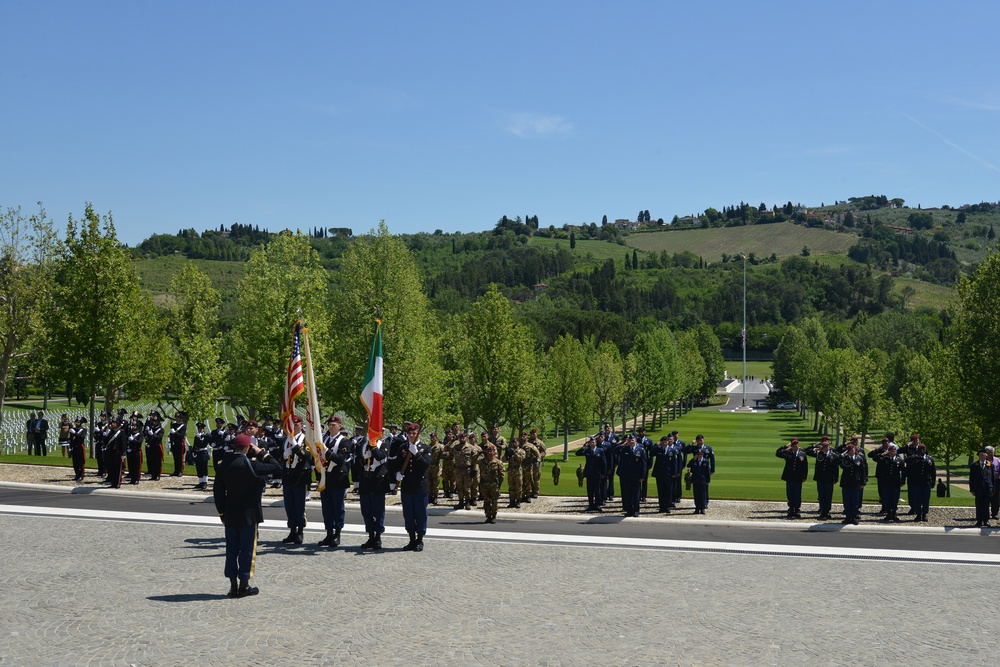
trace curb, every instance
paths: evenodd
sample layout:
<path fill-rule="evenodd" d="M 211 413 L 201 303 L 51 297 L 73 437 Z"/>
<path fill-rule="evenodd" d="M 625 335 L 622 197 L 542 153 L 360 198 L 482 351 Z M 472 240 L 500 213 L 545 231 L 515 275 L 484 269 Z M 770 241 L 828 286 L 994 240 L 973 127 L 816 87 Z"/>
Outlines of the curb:
<path fill-rule="evenodd" d="M 497 518 L 509 521 L 521 520 L 558 522 L 562 523 L 611 524 L 623 523 L 671 526 L 700 526 L 708 528 L 734 528 L 825 533 L 846 532 L 900 534 L 949 535 L 967 536 L 1000 534 L 1000 526 L 989 528 L 868 524 L 856 525 L 831 522 L 814 522 L 690 519 L 659 517 L 625 517 L 612 514 L 572 514 L 514 513 L 498 512 Z M 0 481 L 0 488 L 6 488 L 63 493 L 73 495 L 92 495 L 214 503 L 212 495 L 125 490 L 16 482 Z M 482 510 L 458 510 L 428 505 L 428 516 L 450 516 L 466 518 L 483 517 Z M 283 499 L 272 499 L 261 502 L 264 507 L 284 507 Z M 387 513 L 402 514 L 402 508 L 397 505 L 386 506 Z M 321 503 L 317 500 L 309 500 L 306 507 L 321 508 Z M 345 507 L 360 511 L 359 503 L 345 502 Z"/>

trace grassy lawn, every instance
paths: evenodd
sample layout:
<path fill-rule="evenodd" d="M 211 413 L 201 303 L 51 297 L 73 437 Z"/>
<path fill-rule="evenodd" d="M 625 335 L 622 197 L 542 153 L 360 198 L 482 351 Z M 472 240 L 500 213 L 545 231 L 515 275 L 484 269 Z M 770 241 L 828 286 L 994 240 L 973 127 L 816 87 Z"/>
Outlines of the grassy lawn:
<path fill-rule="evenodd" d="M 690 229 L 631 234 L 625 238 L 627 244 L 642 251 L 659 253 L 662 249 L 672 253 L 688 251 L 711 262 L 718 262 L 723 254 L 754 253 L 759 257 L 769 257 L 773 252 L 780 257 L 800 254 L 804 246 L 808 246 L 813 255 L 832 254 L 844 254 L 858 239 L 857 235 L 807 227 L 791 223 L 770 224 L 723 228 Z"/>
<path fill-rule="evenodd" d="M 576 247 L 570 251 L 578 260 L 587 260 L 589 255 L 592 262 L 603 263 L 604 259 L 611 258 L 620 261 L 627 255 L 631 256 L 632 248 L 604 241 L 589 239 L 581 239 L 576 241 Z M 555 239 L 535 236 L 531 238 L 530 245 L 554 250 L 560 248 L 570 250 L 570 243 L 568 239 Z"/>
<path fill-rule="evenodd" d="M 748 361 L 746 365 L 746 372 L 748 376 L 752 376 L 756 378 L 766 378 L 771 377 L 772 367 L 772 362 L 768 361 Z M 743 361 L 725 361 L 725 367 L 730 377 L 738 378 L 742 378 L 743 374 Z"/>

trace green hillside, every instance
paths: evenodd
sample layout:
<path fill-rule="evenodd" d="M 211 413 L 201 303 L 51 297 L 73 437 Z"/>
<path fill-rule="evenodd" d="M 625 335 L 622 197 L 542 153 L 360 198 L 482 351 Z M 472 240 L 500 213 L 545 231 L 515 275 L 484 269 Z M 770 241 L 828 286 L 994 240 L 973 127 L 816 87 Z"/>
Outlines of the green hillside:
<path fill-rule="evenodd" d="M 631 234 L 625 238 L 626 244 L 641 251 L 658 253 L 665 250 L 669 253 L 690 252 L 709 261 L 719 261 L 723 254 L 754 253 L 759 257 L 768 257 L 773 253 L 781 257 L 800 254 L 804 246 L 808 246 L 811 254 L 844 254 L 859 238 L 854 234 L 807 227 L 789 222 L 781 223 L 747 226 L 648 232 Z"/>

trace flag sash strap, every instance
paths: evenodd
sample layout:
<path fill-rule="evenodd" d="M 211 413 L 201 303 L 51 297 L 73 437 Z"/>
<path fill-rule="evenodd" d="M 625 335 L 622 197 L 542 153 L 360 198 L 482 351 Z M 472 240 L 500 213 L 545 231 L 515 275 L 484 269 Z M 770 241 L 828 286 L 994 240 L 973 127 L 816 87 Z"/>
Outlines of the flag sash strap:
<path fill-rule="evenodd" d="M 381 332 L 381 320 L 376 320 L 371 350 L 360 399 L 368 414 L 368 440 L 373 443 L 382 437 L 383 425 L 383 362 Z"/>
<path fill-rule="evenodd" d="M 312 360 L 307 326 L 302 328 L 302 335 L 306 359 L 307 408 L 305 419 L 305 441 L 313 456 L 315 470 L 322 475 L 318 485 L 318 491 L 324 491 L 326 484 L 326 470 L 325 461 L 323 456 L 322 431 L 315 381 L 314 366 Z"/>

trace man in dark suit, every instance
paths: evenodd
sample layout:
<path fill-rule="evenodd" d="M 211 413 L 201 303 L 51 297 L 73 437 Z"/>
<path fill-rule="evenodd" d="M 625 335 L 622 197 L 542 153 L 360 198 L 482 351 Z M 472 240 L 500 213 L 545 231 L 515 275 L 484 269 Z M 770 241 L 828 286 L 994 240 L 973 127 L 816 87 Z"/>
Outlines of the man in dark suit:
<path fill-rule="evenodd" d="M 970 468 L 970 491 L 975 496 L 976 518 L 975 527 L 990 527 L 989 521 L 990 517 L 990 503 L 993 492 L 994 479 L 993 470 L 993 463 L 989 460 L 987 451 L 983 449 L 978 452 L 978 459 Z"/>
<path fill-rule="evenodd" d="M 34 433 L 35 441 L 35 455 L 47 456 L 47 446 L 46 442 L 49 425 L 43 414 L 39 411 L 35 425 Z"/>
<path fill-rule="evenodd" d="M 263 521 L 261 502 L 262 480 L 266 475 L 278 475 L 281 471 L 281 465 L 271 457 L 269 453 L 255 446 L 247 434 L 239 434 L 232 442 L 234 451 L 226 453 L 217 471 L 213 490 L 215 504 L 225 527 L 226 553 L 225 575 L 232 582 L 228 597 L 241 597 L 258 594 L 259 588 L 249 586 L 249 581 L 253 574 L 258 525 Z M 247 456 L 248 452 L 255 460 L 251 461 Z"/>

